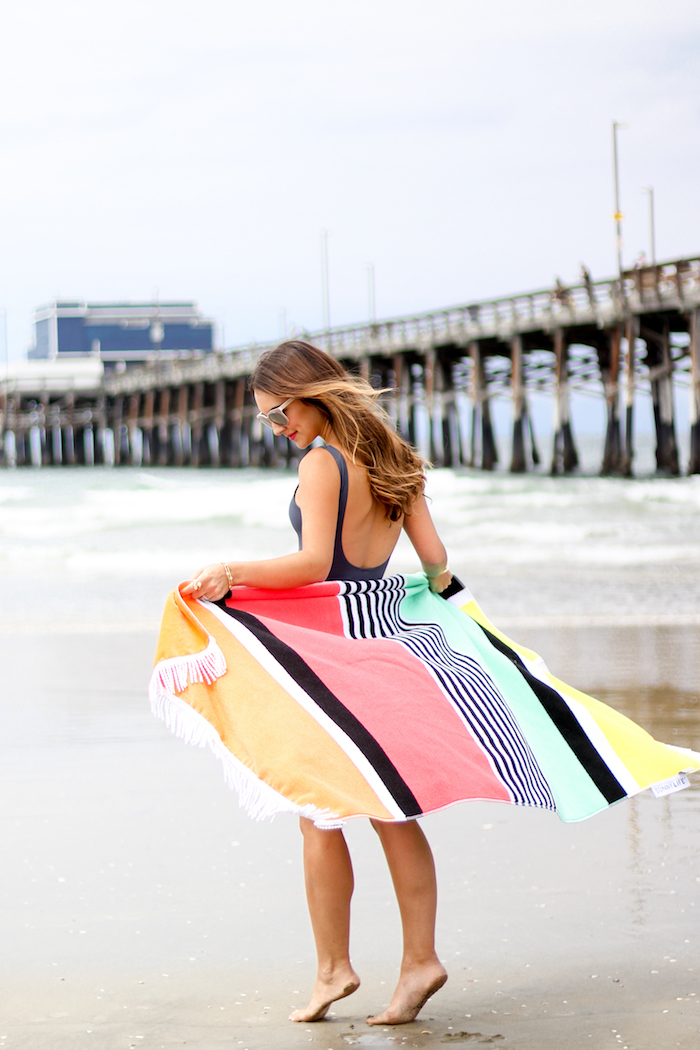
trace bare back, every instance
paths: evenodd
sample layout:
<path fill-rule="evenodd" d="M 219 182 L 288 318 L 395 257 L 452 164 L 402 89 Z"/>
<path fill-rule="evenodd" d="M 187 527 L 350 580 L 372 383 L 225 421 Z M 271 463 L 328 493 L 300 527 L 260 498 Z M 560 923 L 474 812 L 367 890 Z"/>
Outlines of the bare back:
<path fill-rule="evenodd" d="M 385 508 L 372 497 L 366 467 L 356 463 L 341 449 L 337 449 L 345 459 L 348 475 L 348 495 L 342 531 L 342 546 L 345 556 L 350 563 L 360 568 L 370 568 L 385 563 L 392 554 L 402 530 L 403 517 L 394 522 L 387 519 Z"/>

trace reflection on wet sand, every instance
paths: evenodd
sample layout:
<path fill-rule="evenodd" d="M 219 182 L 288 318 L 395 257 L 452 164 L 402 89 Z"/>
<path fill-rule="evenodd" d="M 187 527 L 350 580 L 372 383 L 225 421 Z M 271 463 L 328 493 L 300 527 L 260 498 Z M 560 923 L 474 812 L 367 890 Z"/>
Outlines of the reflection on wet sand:
<path fill-rule="evenodd" d="M 599 689 L 597 693 L 598 698 L 621 712 L 642 726 L 656 738 L 668 743 L 700 750 L 700 693 L 667 686 L 641 686 L 625 690 L 617 689 Z"/>

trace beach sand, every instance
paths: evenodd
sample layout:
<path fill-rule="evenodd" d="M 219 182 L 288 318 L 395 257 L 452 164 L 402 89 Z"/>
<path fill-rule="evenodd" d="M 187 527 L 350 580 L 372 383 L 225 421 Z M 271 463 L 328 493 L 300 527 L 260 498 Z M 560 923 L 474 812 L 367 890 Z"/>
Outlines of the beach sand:
<path fill-rule="evenodd" d="M 388 1003 L 396 977 L 401 943 L 397 909 L 377 841 L 366 820 L 347 828 L 358 877 L 353 916 L 353 959 L 364 985 L 320 1023 L 295 1025 L 286 1020 L 290 1010 L 305 1003 L 313 982 L 314 956 L 303 891 L 299 835 L 294 818 L 256 824 L 241 812 L 212 755 L 177 741 L 149 712 L 145 694 L 155 641 L 153 630 L 88 631 L 72 625 L 32 632 L 8 625 L 0 636 L 3 669 L 1 761 L 3 857 L 0 906 L 2 992 L 0 1046 L 52 1050 L 152 1048 L 319 1048 L 469 1045 L 501 1045 L 519 1050 L 696 1047 L 700 1040 L 698 912 L 700 908 L 700 791 L 697 787 L 658 801 L 648 793 L 582 824 L 566 825 L 550 814 L 495 804 L 465 804 L 422 821 L 435 851 L 440 889 L 437 944 L 451 979 L 412 1025 L 370 1029 L 363 1019 Z M 700 747 L 698 630 L 693 626 L 551 626 L 544 614 L 529 623 L 515 617 L 511 634 L 536 648 L 558 674 L 623 709 L 662 739 Z"/>

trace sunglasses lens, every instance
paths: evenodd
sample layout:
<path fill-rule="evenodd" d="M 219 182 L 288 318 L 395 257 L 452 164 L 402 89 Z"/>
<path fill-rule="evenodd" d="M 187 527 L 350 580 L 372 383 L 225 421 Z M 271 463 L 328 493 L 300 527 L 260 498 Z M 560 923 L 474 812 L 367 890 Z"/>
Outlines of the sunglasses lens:
<path fill-rule="evenodd" d="M 289 397 L 281 406 L 273 408 L 267 413 L 259 412 L 257 417 L 262 423 L 271 428 L 274 426 L 286 427 L 289 422 L 288 418 L 283 409 L 295 399 Z"/>

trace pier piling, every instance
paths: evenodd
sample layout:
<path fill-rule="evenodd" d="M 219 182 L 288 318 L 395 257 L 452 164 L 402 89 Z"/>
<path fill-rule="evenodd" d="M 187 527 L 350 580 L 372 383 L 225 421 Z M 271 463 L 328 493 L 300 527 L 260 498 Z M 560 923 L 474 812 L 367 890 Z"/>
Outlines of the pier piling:
<path fill-rule="evenodd" d="M 600 367 L 606 405 L 606 429 L 603 458 L 600 472 L 602 476 L 620 473 L 621 462 L 619 407 L 619 374 L 622 331 L 620 326 L 616 325 L 607 335 L 607 346 L 603 346 L 599 349 Z"/>
<path fill-rule="evenodd" d="M 510 467 L 510 473 L 524 473 L 526 468 L 524 422 L 525 408 L 525 402 L 523 380 L 523 354 L 522 339 L 520 335 L 516 335 L 511 342 L 511 390 L 513 421 L 512 430 L 512 447 Z"/>
<path fill-rule="evenodd" d="M 569 368 L 568 345 L 565 330 L 558 327 L 554 334 L 554 399 L 553 448 L 551 470 L 552 475 L 569 473 L 578 467 L 578 456 L 573 437 L 570 414 Z"/>
<path fill-rule="evenodd" d="M 690 403 L 690 453 L 688 469 L 689 474 L 700 474 L 700 307 L 696 307 L 692 312 L 690 318 L 690 341 L 689 348 L 691 368 Z"/>

